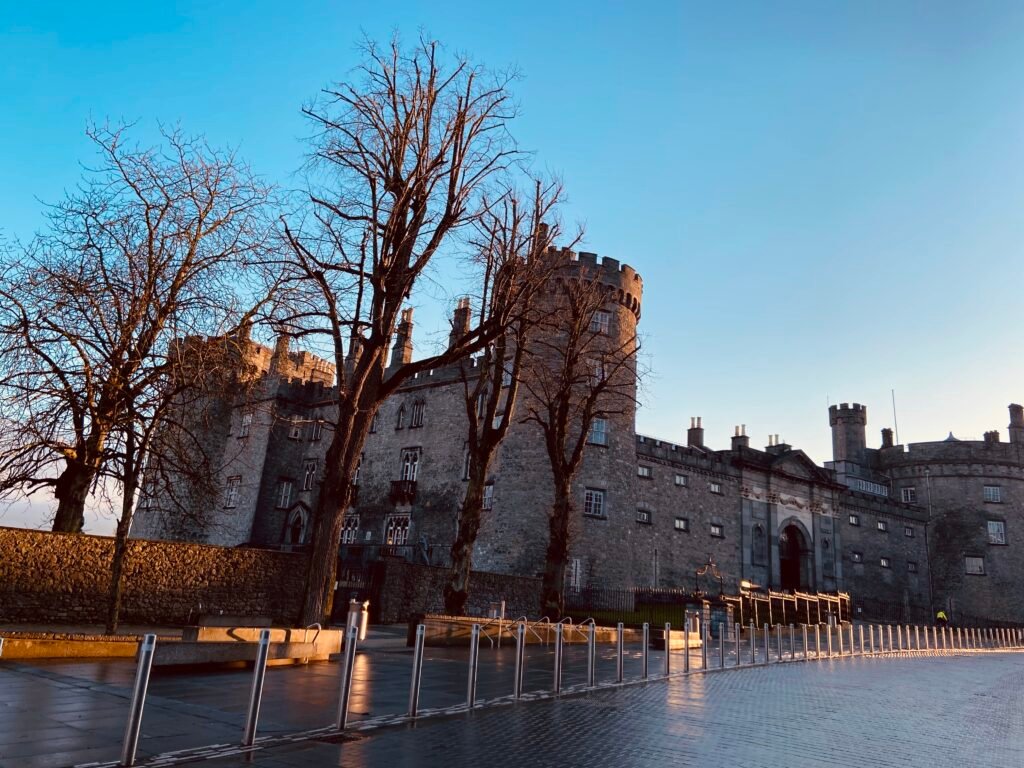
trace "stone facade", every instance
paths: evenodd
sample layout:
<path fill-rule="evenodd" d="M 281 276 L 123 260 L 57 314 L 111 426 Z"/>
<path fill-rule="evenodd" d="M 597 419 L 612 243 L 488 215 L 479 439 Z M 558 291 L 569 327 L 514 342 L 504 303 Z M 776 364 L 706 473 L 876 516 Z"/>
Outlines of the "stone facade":
<path fill-rule="evenodd" d="M 1024 598 L 1016 605 L 992 592 L 991 585 L 1008 585 L 1021 564 L 1015 547 L 988 544 L 987 520 L 1004 521 L 1024 500 L 1024 465 L 1016 458 L 1021 442 L 930 444 L 865 448 L 866 407 L 844 405 L 830 409 L 834 456 L 824 467 L 815 465 L 803 452 L 772 437 L 764 450 L 752 448 L 744 427 L 737 427 L 727 450 L 707 447 L 700 418 L 691 423 L 685 447 L 636 434 L 633 409 L 608 419 L 588 446 L 575 486 L 576 510 L 570 549 L 569 587 L 713 587 L 709 582 L 698 584 L 697 571 L 713 561 L 727 591 L 736 592 L 745 581 L 765 588 L 851 592 L 855 597 L 930 612 L 933 602 L 956 603 L 961 610 L 999 618 L 1024 618 Z M 290 352 L 283 341 L 273 350 L 253 344 L 258 396 L 224 396 L 229 414 L 221 427 L 226 448 L 220 480 L 226 495 L 201 525 L 191 525 L 185 536 L 167 524 L 160 500 L 139 513 L 135 537 L 185 538 L 231 546 L 302 547 L 307 541 L 332 420 L 328 386 L 334 370 L 325 362 Z M 461 373 L 472 375 L 472 360 L 464 366 L 429 371 L 408 381 L 383 406 L 368 438 L 357 478 L 358 497 L 346 520 L 342 552 L 402 546 L 407 559 L 426 564 L 442 563 L 453 540 L 464 489 L 466 422 Z M 474 552 L 474 567 L 497 573 L 536 578 L 543 569 L 553 482 L 537 426 L 515 421 L 492 466 L 490 501 Z M 608 333 L 622 340 L 636 333 L 642 307 L 642 281 L 633 269 L 612 259 L 561 251 L 568 268 L 598 273 L 609 288 Z M 392 360 L 406 360 L 412 353 L 412 312 L 404 314 Z M 984 556 L 984 578 L 963 573 L 963 558 Z M 980 502 L 986 484 L 999 484 L 1004 495 L 1000 502 Z M 930 470 L 931 498 L 926 505 L 921 472 Z M 1012 433 L 1024 436 L 1023 413 Z M 913 484 L 918 492 L 903 499 L 902 489 Z M 586 499 L 600 497 L 599 514 Z"/>

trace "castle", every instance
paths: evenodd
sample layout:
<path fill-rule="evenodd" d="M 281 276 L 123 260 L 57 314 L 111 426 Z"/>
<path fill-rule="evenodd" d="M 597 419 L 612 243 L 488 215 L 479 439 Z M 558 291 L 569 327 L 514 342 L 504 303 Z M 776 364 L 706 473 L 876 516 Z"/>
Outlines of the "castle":
<path fill-rule="evenodd" d="M 846 403 L 829 408 L 834 460 L 818 467 L 806 454 L 772 436 L 764 449 L 752 448 L 744 425 L 736 426 L 727 449 L 707 447 L 701 418 L 692 419 L 684 446 L 636 434 L 634 409 L 594 422 L 578 477 L 568 579 L 572 588 L 649 586 L 694 588 L 695 572 L 712 560 L 722 575 L 725 591 L 736 592 L 743 581 L 773 590 L 848 591 L 861 609 L 874 614 L 894 606 L 923 619 L 940 606 L 956 615 L 1020 622 L 1024 617 L 1024 599 L 1016 588 L 1024 548 L 1011 538 L 1013 516 L 1024 501 L 1024 408 L 1011 406 L 1010 443 L 989 431 L 983 441 L 946 441 L 894 446 L 891 430 L 883 429 L 880 449 L 866 448 L 867 407 Z M 285 337 L 273 349 L 245 340 L 243 360 L 255 377 L 244 395 L 225 393 L 206 428 L 210 448 L 220 458 L 222 499 L 185 521 L 156 497 L 137 513 L 133 537 L 178 538 L 228 546 L 297 547 L 308 543 L 331 422 L 333 365 L 307 353 L 291 351 Z M 466 475 L 466 419 L 460 365 L 428 372 L 405 383 L 382 407 L 368 437 L 356 478 L 356 498 L 344 521 L 342 559 L 398 552 L 420 562 L 442 563 L 454 538 Z M 535 576 L 543 570 L 552 486 L 543 443 L 534 425 L 514 422 L 494 462 L 485 495 L 485 511 L 473 558 L 476 570 Z M 642 279 L 630 266 L 591 253 L 560 251 L 571 267 L 598 274 L 609 290 L 609 303 L 593 320 L 602 331 L 631 339 L 642 314 Z M 407 310 L 396 335 L 391 365 L 411 360 L 413 321 Z M 453 336 L 468 320 L 468 307 L 461 301 L 453 320 Z"/>

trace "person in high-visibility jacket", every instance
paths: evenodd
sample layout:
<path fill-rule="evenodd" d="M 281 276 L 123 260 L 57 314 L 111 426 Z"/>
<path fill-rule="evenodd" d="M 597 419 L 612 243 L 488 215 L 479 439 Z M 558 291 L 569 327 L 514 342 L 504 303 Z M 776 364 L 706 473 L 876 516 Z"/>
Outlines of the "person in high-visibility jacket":
<path fill-rule="evenodd" d="M 940 626 L 946 626 L 948 623 L 948 617 L 944 610 L 940 609 L 936 615 L 936 624 Z"/>

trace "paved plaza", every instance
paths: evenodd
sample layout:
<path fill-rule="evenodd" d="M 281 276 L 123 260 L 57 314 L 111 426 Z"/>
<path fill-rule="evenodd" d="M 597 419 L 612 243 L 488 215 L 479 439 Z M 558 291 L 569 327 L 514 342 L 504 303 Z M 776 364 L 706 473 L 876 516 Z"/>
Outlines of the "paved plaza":
<path fill-rule="evenodd" d="M 543 700 L 501 702 L 512 690 L 514 660 L 512 648 L 481 650 L 479 698 L 492 703 L 469 714 L 427 717 L 415 724 L 358 729 L 406 710 L 411 657 L 397 636 L 386 636 L 358 655 L 352 699 L 353 736 L 341 739 L 324 731 L 333 721 L 338 703 L 339 663 L 268 668 L 256 752 L 223 757 L 240 739 L 251 676 L 249 670 L 154 672 L 144 712 L 139 763 L 176 752 L 164 761 L 203 757 L 201 764 L 212 766 L 364 766 L 375 765 L 458 766 L 485 758 L 490 765 L 576 765 L 869 766 L 1002 766 L 1024 762 L 1024 722 L 1020 691 L 1024 686 L 1024 654 L 992 652 L 954 656 L 852 658 L 780 664 L 685 676 Z M 135 666 L 131 659 L 85 662 L 0 662 L 0 767 L 47 768 L 117 761 Z M 459 705 L 465 698 L 466 648 L 428 649 L 426 653 L 420 705 L 435 710 Z M 552 648 L 529 646 L 525 691 L 551 689 Z M 585 682 L 584 648 L 571 645 L 566 651 L 565 686 Z M 606 684 L 616 675 L 613 649 L 602 646 L 597 669 L 597 680 Z M 633 646 L 625 659 L 625 679 L 640 678 L 640 652 Z M 660 672 L 663 655 L 655 650 L 650 658 L 652 675 Z M 682 652 L 672 658 L 674 671 L 683 669 Z M 307 733 L 300 742 L 284 743 L 297 732 Z M 699 667 L 699 653 L 691 652 L 691 667 Z M 209 745 L 221 745 L 207 752 L 187 752 Z"/>

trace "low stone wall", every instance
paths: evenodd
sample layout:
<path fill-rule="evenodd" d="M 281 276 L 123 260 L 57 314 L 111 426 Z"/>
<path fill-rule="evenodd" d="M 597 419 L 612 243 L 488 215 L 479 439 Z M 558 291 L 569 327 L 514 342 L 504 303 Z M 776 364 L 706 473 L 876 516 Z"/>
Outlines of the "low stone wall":
<path fill-rule="evenodd" d="M 127 623 L 179 625 L 195 621 L 198 614 L 230 614 L 236 616 L 271 616 L 275 621 L 291 624 L 299 613 L 308 555 L 244 548 L 225 548 L 179 542 L 130 540 L 125 566 L 122 620 Z M 105 621 L 113 538 L 0 527 L 0 622 L 95 624 Z"/>
<path fill-rule="evenodd" d="M 380 623 L 394 623 L 407 622 L 413 615 L 428 614 L 444 613 L 443 594 L 449 571 L 445 568 L 412 564 L 398 560 L 388 560 L 378 564 L 379 570 L 374 574 L 375 590 L 380 605 L 371 609 L 374 621 Z M 490 604 L 504 600 L 506 604 L 505 617 L 513 619 L 523 616 L 537 619 L 540 603 L 541 579 L 482 572 L 473 572 L 470 584 L 470 594 L 465 613 L 470 616 L 488 616 Z"/>

